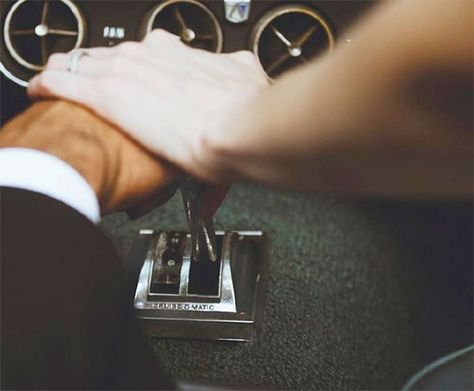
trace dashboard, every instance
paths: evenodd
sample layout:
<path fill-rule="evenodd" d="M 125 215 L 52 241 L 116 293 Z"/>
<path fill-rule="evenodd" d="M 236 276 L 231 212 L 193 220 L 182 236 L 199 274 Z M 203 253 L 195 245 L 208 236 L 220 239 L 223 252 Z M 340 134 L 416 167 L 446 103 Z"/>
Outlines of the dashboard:
<path fill-rule="evenodd" d="M 81 47 L 113 46 L 125 41 L 139 41 L 150 31 L 157 28 L 165 29 L 179 36 L 184 43 L 190 46 L 219 53 L 240 50 L 250 50 L 256 55 L 269 78 L 274 79 L 286 71 L 334 49 L 343 32 L 375 1 L 303 1 L 259 0 L 161 0 L 0 0 L 1 38 L 0 66 L 2 87 L 2 123 L 29 105 L 25 90 L 29 79 L 42 70 L 50 55 L 56 52 L 66 52 Z M 344 40 L 351 42 L 350 36 L 344 36 Z"/>

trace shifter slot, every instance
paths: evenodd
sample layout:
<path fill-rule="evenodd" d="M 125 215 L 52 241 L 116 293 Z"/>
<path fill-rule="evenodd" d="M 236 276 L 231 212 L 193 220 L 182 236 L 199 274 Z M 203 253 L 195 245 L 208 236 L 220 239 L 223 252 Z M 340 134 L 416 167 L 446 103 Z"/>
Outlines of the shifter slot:
<path fill-rule="evenodd" d="M 216 233 L 217 260 L 201 259 L 197 261 L 192 259 L 192 241 L 189 233 L 142 230 L 132 249 L 131 255 L 134 264 L 143 261 L 135 296 L 134 305 L 138 316 L 142 321 L 146 332 L 152 336 L 201 339 L 245 341 L 251 339 L 256 335 L 258 323 L 262 315 L 263 297 L 267 279 L 267 268 L 264 233 L 257 231 L 229 231 Z"/>
<path fill-rule="evenodd" d="M 183 261 L 183 245 L 182 243 L 184 235 L 177 233 L 172 233 L 165 236 L 161 235 L 158 239 L 156 245 L 153 258 L 153 263 L 150 284 L 150 294 L 173 294 L 178 295 L 180 290 L 181 276 L 181 272 Z"/>
<path fill-rule="evenodd" d="M 192 259 L 190 266 L 188 290 L 188 294 L 192 295 L 209 296 L 219 296 L 219 288 L 221 268 L 221 261 L 222 237 L 217 237 L 216 240 L 218 257 L 216 261 L 206 260 L 202 259 L 198 261 Z"/>
<path fill-rule="evenodd" d="M 154 262 L 150 292 L 153 293 L 160 293 L 179 294 L 180 274 L 182 262 L 182 256 L 180 256 L 178 252 L 172 249 L 167 249 L 163 252 L 162 257 Z"/>

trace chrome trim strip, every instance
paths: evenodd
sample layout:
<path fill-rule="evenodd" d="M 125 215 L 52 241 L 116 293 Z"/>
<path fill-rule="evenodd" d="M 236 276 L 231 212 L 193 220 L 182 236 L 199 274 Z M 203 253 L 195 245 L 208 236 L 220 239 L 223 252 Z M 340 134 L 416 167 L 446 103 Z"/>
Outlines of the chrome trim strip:
<path fill-rule="evenodd" d="M 27 87 L 29 83 L 26 81 L 19 78 L 14 75 L 0 62 L 0 72 L 4 74 L 5 76 L 6 77 L 15 83 L 21 86 L 26 88 Z"/>
<path fill-rule="evenodd" d="M 4 22 L 4 40 L 8 51 L 15 61 L 16 61 L 27 69 L 41 71 L 44 67 L 44 65 L 39 65 L 30 63 L 21 57 L 15 49 L 10 36 L 10 26 L 13 15 L 20 6 L 22 4 L 30 0 L 18 0 L 10 9 L 8 12 Z M 77 6 L 70 0 L 59 0 L 69 8 L 76 19 L 78 27 L 77 36 L 73 49 L 76 49 L 80 47 L 83 41 L 85 28 L 84 27 L 84 20 Z"/>

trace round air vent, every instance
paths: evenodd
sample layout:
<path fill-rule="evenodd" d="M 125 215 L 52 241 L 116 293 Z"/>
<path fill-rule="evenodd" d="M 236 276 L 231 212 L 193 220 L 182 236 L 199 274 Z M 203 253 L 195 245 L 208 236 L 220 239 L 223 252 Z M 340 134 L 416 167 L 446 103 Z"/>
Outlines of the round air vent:
<path fill-rule="evenodd" d="M 308 7 L 300 5 L 286 5 L 272 10 L 261 18 L 257 24 L 252 35 L 252 47 L 254 54 L 258 57 L 263 68 L 270 78 L 274 78 L 293 67 L 307 62 L 317 56 L 333 49 L 334 45 L 334 36 L 329 24 L 319 13 Z"/>
<path fill-rule="evenodd" d="M 183 43 L 189 46 L 214 52 L 220 52 L 222 48 L 223 37 L 220 25 L 216 17 L 207 7 L 195 0 L 168 0 L 157 6 L 151 13 L 146 25 L 146 32 L 159 28 L 164 29 L 180 37 Z"/>
<path fill-rule="evenodd" d="M 18 0 L 11 8 L 7 14 L 4 24 L 4 38 L 7 50 L 14 60 L 28 69 L 38 71 L 42 70 L 50 55 L 56 52 L 67 52 L 80 46 L 84 37 L 84 21 L 78 8 L 69 0 L 52 0 L 48 1 L 30 0 Z"/>

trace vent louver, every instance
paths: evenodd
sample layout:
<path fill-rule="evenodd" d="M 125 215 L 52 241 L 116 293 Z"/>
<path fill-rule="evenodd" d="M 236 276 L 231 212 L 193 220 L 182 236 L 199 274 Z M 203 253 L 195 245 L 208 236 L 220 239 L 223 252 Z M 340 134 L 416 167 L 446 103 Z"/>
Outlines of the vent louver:
<path fill-rule="evenodd" d="M 270 78 L 274 78 L 297 65 L 303 64 L 316 57 L 333 49 L 334 45 L 334 36 L 329 24 L 319 13 L 308 7 L 300 5 L 289 5 L 274 9 L 262 17 L 256 26 L 252 35 L 252 48 L 254 53 L 258 58 L 264 70 Z"/>
<path fill-rule="evenodd" d="M 197 1 L 191 0 L 168 0 L 153 9 L 146 24 L 146 32 L 159 28 L 164 29 L 180 37 L 182 41 L 189 46 L 214 52 L 220 52 L 222 48 L 222 31 L 219 22 L 213 13 L 205 6 Z"/>
<path fill-rule="evenodd" d="M 7 14 L 4 24 L 4 38 L 7 50 L 14 60 L 29 70 L 39 71 L 43 69 L 50 55 L 56 52 L 67 52 L 80 46 L 84 38 L 84 21 L 78 8 L 69 0 L 51 0 L 47 1 L 31 0 L 18 0 L 11 8 Z"/>

